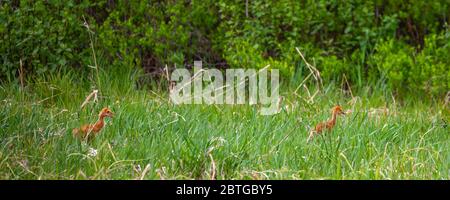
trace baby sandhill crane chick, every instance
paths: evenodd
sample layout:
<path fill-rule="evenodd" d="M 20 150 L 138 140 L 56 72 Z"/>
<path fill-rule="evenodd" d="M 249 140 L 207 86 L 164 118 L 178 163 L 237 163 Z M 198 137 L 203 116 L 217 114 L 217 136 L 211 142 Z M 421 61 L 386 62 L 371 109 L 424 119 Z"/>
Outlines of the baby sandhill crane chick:
<path fill-rule="evenodd" d="M 95 137 L 104 126 L 104 118 L 107 117 L 113 117 L 113 114 L 109 108 L 104 108 L 100 111 L 99 116 L 99 118 L 95 124 L 90 124 L 84 125 L 79 128 L 75 128 L 72 132 L 74 137 L 84 140 L 90 141 L 95 138 Z"/>
<path fill-rule="evenodd" d="M 310 133 L 309 138 L 308 136 L 307 142 L 308 142 L 313 138 L 315 134 L 317 135 L 322 133 L 325 130 L 330 130 L 335 126 L 337 118 L 337 115 L 344 115 L 345 113 L 340 106 L 336 106 L 332 108 L 332 117 L 328 121 L 319 123 L 315 127 Z"/>

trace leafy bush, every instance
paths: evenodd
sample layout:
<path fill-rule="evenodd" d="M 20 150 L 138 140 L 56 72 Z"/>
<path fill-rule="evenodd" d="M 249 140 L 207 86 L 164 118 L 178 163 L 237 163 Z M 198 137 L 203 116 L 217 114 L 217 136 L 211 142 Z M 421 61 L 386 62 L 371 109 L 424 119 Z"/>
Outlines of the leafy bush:
<path fill-rule="evenodd" d="M 412 66 L 409 85 L 413 88 L 417 88 L 432 94 L 443 94 L 450 90 L 450 59 L 448 55 L 450 55 L 450 34 L 447 33 L 446 35 L 442 34 L 437 35 L 433 34 L 428 35 L 425 39 L 425 47 L 419 54 L 415 56 L 415 65 Z"/>
<path fill-rule="evenodd" d="M 332 55 L 334 56 L 329 56 L 319 57 L 318 62 L 319 70 L 321 71 L 321 75 L 323 79 L 328 80 L 333 80 L 340 79 L 343 74 L 344 76 L 344 73 L 347 77 L 351 71 L 350 70 L 350 66 L 346 60 L 347 59 L 338 59 L 336 56 Z"/>
<path fill-rule="evenodd" d="M 294 73 L 305 71 L 304 64 L 294 49 L 298 46 L 311 62 L 315 61 L 323 76 L 325 82 L 340 79 L 345 73 L 350 83 L 362 86 L 385 77 L 391 88 L 405 87 L 422 90 L 431 94 L 444 94 L 449 87 L 448 82 L 448 27 L 450 16 L 450 2 L 443 0 L 428 2 L 403 0 L 399 1 L 389 0 L 365 1 L 357 0 L 343 1 L 313 0 L 297 1 L 288 0 L 272 1 L 245 1 L 213 0 L 199 1 L 122 1 L 112 0 L 88 1 L 71 0 L 63 2 L 47 1 L 14 0 L 0 2 L 0 48 L 1 64 L 0 77 L 10 80 L 17 76 L 20 59 L 28 75 L 51 72 L 65 67 L 82 68 L 92 63 L 89 33 L 83 25 L 85 19 L 93 32 L 95 48 L 104 67 L 114 66 L 144 69 L 147 74 L 162 74 L 164 66 L 192 66 L 194 60 L 203 60 L 206 66 L 219 68 L 236 67 L 262 68 L 268 65 L 281 70 L 281 75 L 287 79 L 294 77 Z"/>
<path fill-rule="evenodd" d="M 386 77 L 388 81 L 389 86 L 394 89 L 395 88 L 402 88 L 402 86 L 405 86 L 408 80 L 411 69 L 414 64 L 414 62 L 411 56 L 414 49 L 401 42 L 391 39 L 384 42 L 378 43 L 375 48 L 376 52 L 372 57 L 373 65 L 377 67 L 380 72 L 382 77 Z"/>
<path fill-rule="evenodd" d="M 450 41 L 448 35 L 440 34 L 441 35 L 431 34 L 425 38 L 425 48 L 417 54 L 415 50 L 404 43 L 395 41 L 393 39 L 379 43 L 376 47 L 376 52 L 372 58 L 373 65 L 378 67 L 378 69 L 382 75 L 386 77 L 389 85 L 393 89 L 406 89 L 412 91 L 420 91 L 432 94 L 443 94 L 450 89 L 450 72 L 449 68 L 450 60 L 446 55 L 450 55 Z"/>
<path fill-rule="evenodd" d="M 88 46 L 89 42 L 88 36 L 82 25 L 80 17 L 83 10 L 88 4 L 74 4 L 74 2 L 45 1 L 32 1 L 24 0 L 19 2 L 19 5 L 15 5 L 11 2 L 1 3 L 0 8 L 0 44 L 1 66 L 0 77 L 11 79 L 15 76 L 18 71 L 21 59 L 24 69 L 30 73 L 36 73 L 40 74 L 44 73 L 53 72 L 59 68 L 68 66 L 77 67 L 81 66 L 89 56 Z"/>
<path fill-rule="evenodd" d="M 182 1 L 154 2 L 155 3 L 130 1 L 128 2 L 118 1 L 116 5 L 109 5 L 104 0 L 100 8 L 96 8 L 110 11 L 102 23 L 98 25 L 99 38 L 99 43 L 103 45 L 104 49 L 112 60 L 120 62 L 124 59 L 128 65 L 135 65 L 142 66 L 146 71 L 151 73 L 159 70 L 163 68 L 165 64 L 172 66 L 175 64 L 181 65 L 191 63 L 192 65 L 194 59 L 200 59 L 204 58 L 207 60 L 215 54 L 208 47 L 209 38 L 207 37 L 209 29 L 216 23 L 215 18 L 206 6 L 212 3 L 206 1 L 202 3 L 193 3 L 187 4 Z"/>

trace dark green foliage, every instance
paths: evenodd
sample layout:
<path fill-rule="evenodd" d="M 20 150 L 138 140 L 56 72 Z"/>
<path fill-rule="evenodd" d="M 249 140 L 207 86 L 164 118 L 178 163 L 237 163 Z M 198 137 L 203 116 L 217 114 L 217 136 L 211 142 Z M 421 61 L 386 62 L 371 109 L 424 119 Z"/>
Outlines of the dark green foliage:
<path fill-rule="evenodd" d="M 253 2 L 248 4 L 247 15 L 245 2 L 238 3 L 224 2 L 219 3 L 222 22 L 219 27 L 217 43 L 217 48 L 223 49 L 225 58 L 232 67 L 263 67 L 268 64 L 281 69 L 284 75 L 290 76 L 295 71 L 294 67 L 303 66 L 302 61 L 295 51 L 294 47 L 300 47 L 308 59 L 314 60 L 325 81 L 341 80 L 344 74 L 353 85 L 363 86 L 365 82 L 373 83 L 383 77 L 391 88 L 402 92 L 419 90 L 434 94 L 444 94 L 449 88 L 448 72 L 450 68 L 448 64 L 448 59 L 444 52 L 448 52 L 448 43 L 449 1 L 424 2 L 408 1 L 296 1 L 282 0 L 271 2 Z"/>
<path fill-rule="evenodd" d="M 433 94 L 444 94 L 448 89 L 450 85 L 450 59 L 446 55 L 450 55 L 450 40 L 448 32 L 446 35 L 442 34 L 431 34 L 426 37 L 424 42 L 425 46 L 423 50 L 419 52 L 406 44 L 390 39 L 390 40 L 378 43 L 375 49 L 376 53 L 371 58 L 371 66 L 376 67 L 381 74 L 381 76 L 387 78 L 389 85 L 393 88 L 400 88 L 407 86 L 410 91 L 422 91 Z"/>
<path fill-rule="evenodd" d="M 449 89 L 449 42 L 450 4 L 449 0 L 439 0 L 430 2 L 409 0 L 397 1 L 390 0 L 364 1 L 357 0 L 345 1 L 306 0 L 300 1 L 289 0 L 271 1 L 232 1 L 228 0 L 210 1 L 119 1 L 113 0 L 91 1 L 41 1 L 18 0 L 0 2 L 0 50 L 2 67 L 0 77 L 10 80 L 18 75 L 19 61 L 23 60 L 25 71 L 29 74 L 53 71 L 62 67 L 85 68 L 92 63 L 89 36 L 83 23 L 85 18 L 94 34 L 95 47 L 104 68 L 111 65 L 143 68 L 147 74 L 160 74 L 166 64 L 170 67 L 191 66 L 194 60 L 203 60 L 208 67 L 228 67 L 261 68 L 269 65 L 273 68 L 278 68 L 287 80 L 299 73 L 305 76 L 308 71 L 294 48 L 299 47 L 309 61 L 317 66 L 325 82 L 340 81 L 345 76 L 351 84 L 359 87 L 381 81 L 399 92 L 420 91 L 434 95 L 444 95 Z"/>
<path fill-rule="evenodd" d="M 85 3 L 75 4 L 72 2 L 48 1 L 8 1 L 0 3 L 0 49 L 1 63 L 0 77 L 11 79 L 18 71 L 21 59 L 26 73 L 42 73 L 53 72 L 59 68 L 69 66 L 74 67 L 78 67 L 82 66 L 84 62 L 90 58 L 89 49 L 89 41 L 87 32 L 84 30 L 81 16 L 83 9 L 89 5 Z"/>

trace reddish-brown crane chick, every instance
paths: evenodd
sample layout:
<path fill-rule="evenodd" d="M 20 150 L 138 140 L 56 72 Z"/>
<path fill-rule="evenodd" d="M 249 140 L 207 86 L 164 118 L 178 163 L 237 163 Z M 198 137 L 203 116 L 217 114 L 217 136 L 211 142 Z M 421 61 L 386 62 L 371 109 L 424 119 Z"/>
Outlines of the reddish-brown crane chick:
<path fill-rule="evenodd" d="M 72 132 L 74 137 L 84 140 L 88 140 L 89 141 L 93 139 L 100 131 L 104 126 L 105 123 L 104 120 L 105 117 L 113 117 L 113 112 L 108 108 L 103 108 L 100 112 L 99 114 L 99 118 L 95 124 L 90 124 L 84 125 L 79 128 L 75 128 Z"/>
<path fill-rule="evenodd" d="M 325 130 L 330 130 L 335 126 L 338 114 L 339 115 L 343 115 L 346 113 L 342 110 L 341 106 L 337 105 L 339 106 L 334 106 L 331 111 L 332 111 L 332 117 L 328 121 L 317 124 L 312 131 L 311 131 L 307 141 L 309 142 L 314 136 L 315 135 L 320 134 Z"/>

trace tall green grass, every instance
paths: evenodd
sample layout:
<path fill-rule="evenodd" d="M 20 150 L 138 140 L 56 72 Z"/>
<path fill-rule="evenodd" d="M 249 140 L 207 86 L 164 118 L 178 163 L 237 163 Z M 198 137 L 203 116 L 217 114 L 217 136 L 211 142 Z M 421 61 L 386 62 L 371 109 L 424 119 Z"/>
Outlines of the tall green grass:
<path fill-rule="evenodd" d="M 81 104 L 97 83 L 97 75 L 81 77 L 72 71 L 64 71 L 30 80 L 23 89 L 16 83 L 3 83 L 0 87 L 0 100 L 2 104 L 0 111 L 0 179 L 211 179 L 214 170 L 217 179 L 449 179 L 449 111 L 441 101 L 423 101 L 407 97 L 397 100 L 380 88 L 354 91 L 354 98 L 345 95 L 334 85 L 327 86 L 310 101 L 304 89 L 296 95 L 287 87 L 282 88 L 282 94 L 285 98 L 282 111 L 278 115 L 262 116 L 258 114 L 259 106 L 239 105 L 173 105 L 169 103 L 167 94 L 162 87 L 139 87 L 139 73 L 126 68 L 114 68 L 106 72 L 100 69 L 98 78 L 102 87 L 99 96 L 99 101 L 89 103 L 84 109 L 80 109 Z M 71 130 L 85 123 L 95 122 L 99 110 L 107 105 L 115 112 L 115 118 L 108 120 L 106 126 L 92 143 L 86 144 L 72 138 Z M 338 125 L 333 131 L 316 138 L 310 144 L 306 143 L 309 130 L 315 123 L 328 119 L 330 108 L 337 103 L 354 112 L 338 119 Z M 370 114 L 371 109 L 384 106 L 390 110 L 387 114 Z M 91 148 L 97 150 L 97 156 L 88 155 Z M 315 87 L 310 87 L 312 94 Z"/>

